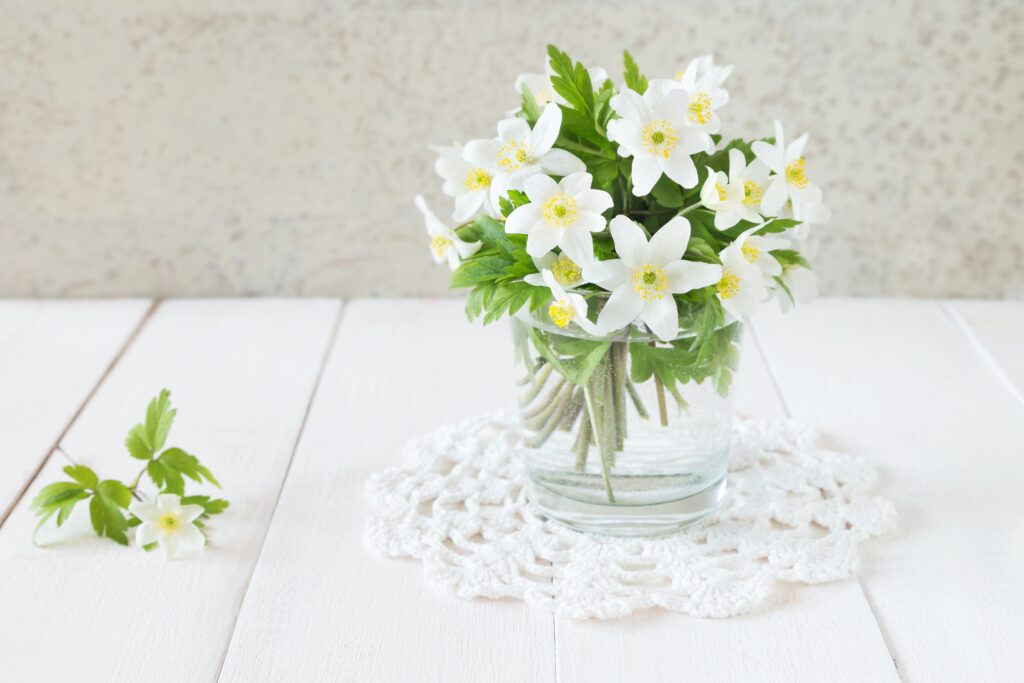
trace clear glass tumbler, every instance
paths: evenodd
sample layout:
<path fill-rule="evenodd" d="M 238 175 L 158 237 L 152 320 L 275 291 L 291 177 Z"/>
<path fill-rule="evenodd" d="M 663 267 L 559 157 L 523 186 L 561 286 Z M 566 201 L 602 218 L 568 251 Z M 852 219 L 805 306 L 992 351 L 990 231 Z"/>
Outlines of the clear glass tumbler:
<path fill-rule="evenodd" d="M 733 414 L 730 379 L 738 364 L 742 325 L 736 320 L 715 329 L 711 342 L 696 346 L 692 333 L 667 343 L 635 328 L 612 337 L 591 337 L 579 330 L 571 333 L 523 312 L 511 320 L 517 363 L 521 369 L 520 420 L 524 435 L 524 450 L 529 475 L 528 496 L 543 515 L 579 530 L 614 535 L 654 535 L 672 532 L 713 512 L 724 496 Z"/>

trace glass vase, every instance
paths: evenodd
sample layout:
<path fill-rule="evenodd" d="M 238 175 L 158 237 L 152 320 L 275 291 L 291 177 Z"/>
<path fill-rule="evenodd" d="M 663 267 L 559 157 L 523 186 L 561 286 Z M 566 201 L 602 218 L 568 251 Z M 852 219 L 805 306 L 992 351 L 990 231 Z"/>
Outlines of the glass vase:
<path fill-rule="evenodd" d="M 655 535 L 673 532 L 713 512 L 724 497 L 733 417 L 731 378 L 738 365 L 742 327 L 737 320 L 719 326 L 699 345 L 691 332 L 666 343 L 635 327 L 608 337 L 589 336 L 581 330 L 567 331 L 534 315 L 521 313 L 511 319 L 517 365 L 520 370 L 520 416 L 528 474 L 528 497 L 543 515 L 578 530 L 614 535 Z"/>

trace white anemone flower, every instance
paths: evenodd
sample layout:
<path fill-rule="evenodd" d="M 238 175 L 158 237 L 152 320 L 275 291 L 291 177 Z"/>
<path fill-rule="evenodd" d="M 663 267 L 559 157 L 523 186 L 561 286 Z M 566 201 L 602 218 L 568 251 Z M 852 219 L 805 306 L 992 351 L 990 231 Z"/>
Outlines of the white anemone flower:
<path fill-rule="evenodd" d="M 557 254 L 553 251 L 541 257 L 532 259 L 539 272 L 524 276 L 524 281 L 535 286 L 545 286 L 541 273 L 546 270 L 550 270 L 558 284 L 564 287 L 573 287 L 584 282 L 583 277 L 582 267 L 574 261 L 566 254 Z"/>
<path fill-rule="evenodd" d="M 162 494 L 157 497 L 156 502 L 132 502 L 129 506 L 130 513 L 142 521 L 136 531 L 136 542 L 140 548 L 153 543 L 158 543 L 166 559 L 173 559 L 202 549 L 205 544 L 205 537 L 194 522 L 204 511 L 200 505 L 181 505 L 181 497 L 173 494 Z"/>
<path fill-rule="evenodd" d="M 469 243 L 463 240 L 458 236 L 453 228 L 441 222 L 428 207 L 423 197 L 418 195 L 414 200 L 417 207 L 424 217 L 427 233 L 431 237 L 430 246 L 436 263 L 440 264 L 446 260 L 452 270 L 456 269 L 463 259 L 470 257 L 480 249 L 482 243 L 478 242 Z"/>
<path fill-rule="evenodd" d="M 490 202 L 489 191 L 496 170 L 492 167 L 484 167 L 476 165 L 465 160 L 461 146 L 437 146 L 430 148 L 438 154 L 435 164 L 435 171 L 444 179 L 443 190 L 445 194 L 454 198 L 455 208 L 452 219 L 459 223 L 463 223 L 477 216 L 481 210 L 492 217 L 499 217 L 498 207 Z"/>
<path fill-rule="evenodd" d="M 803 214 L 803 199 L 820 202 L 821 194 L 817 187 L 809 183 L 806 173 L 806 163 L 802 153 L 809 137 L 805 133 L 786 147 L 782 125 L 779 121 L 775 121 L 775 141 L 774 145 L 759 140 L 753 143 L 752 149 L 756 156 L 776 174 L 769 179 L 761 204 L 764 215 L 778 216 L 789 201 L 795 216 Z"/>
<path fill-rule="evenodd" d="M 690 224 L 685 218 L 677 216 L 664 225 L 648 240 L 642 228 L 624 215 L 611 219 L 611 232 L 619 259 L 596 261 L 583 267 L 585 278 L 613 292 L 598 317 L 598 328 L 604 335 L 638 320 L 660 339 L 667 341 L 674 339 L 679 332 L 678 313 L 673 295 L 716 284 L 721 278 L 722 268 L 715 264 L 682 261 L 690 236 Z"/>
<path fill-rule="evenodd" d="M 694 81 L 704 80 L 714 87 L 721 86 L 734 70 L 734 65 L 720 66 L 714 66 L 714 59 L 712 55 L 705 55 L 693 59 L 686 67 L 675 74 L 675 80 L 683 82 L 692 72 Z"/>
<path fill-rule="evenodd" d="M 763 219 L 759 211 L 764 189 L 769 173 L 768 167 L 756 159 L 748 166 L 745 157 L 739 149 L 730 149 L 729 154 L 729 174 L 714 171 L 708 167 L 708 176 L 701 190 L 701 200 L 704 206 L 712 209 L 715 213 L 714 226 L 721 231 L 732 227 L 742 220 L 750 222 L 759 222 Z"/>
<path fill-rule="evenodd" d="M 742 234 L 730 245 L 729 249 L 738 250 L 747 262 L 757 267 L 766 275 L 771 277 L 781 275 L 783 267 L 770 252 L 775 250 L 788 248 L 792 245 L 788 240 L 778 236 L 768 235 L 758 235 L 753 233 L 764 226 L 755 226 Z"/>
<path fill-rule="evenodd" d="M 548 316 L 556 326 L 563 330 L 573 323 L 591 335 L 598 335 L 598 329 L 587 317 L 587 303 L 582 295 L 566 292 L 556 279 L 550 270 L 543 270 L 542 275 L 543 284 L 551 290 L 552 296 L 552 302 L 548 308 Z"/>
<path fill-rule="evenodd" d="M 548 62 L 546 73 L 525 73 L 518 76 L 515 82 L 515 89 L 521 96 L 524 85 L 528 88 L 533 96 L 537 106 L 542 107 L 553 101 L 558 104 L 568 104 L 554 89 L 551 79 L 553 72 Z M 597 89 L 609 78 L 605 68 L 588 68 L 587 71 L 593 86 Z"/>
<path fill-rule="evenodd" d="M 561 127 L 562 114 L 558 104 L 548 103 L 532 130 L 524 119 L 515 117 L 502 120 L 497 124 L 498 138 L 474 140 L 466 144 L 463 155 L 467 161 L 483 168 L 495 168 L 498 175 L 491 187 L 491 201 L 493 206 L 499 206 L 498 198 L 511 187 L 516 187 L 527 177 L 540 173 L 563 177 L 572 174 L 586 171 L 586 165 L 571 152 L 553 147 Z"/>
<path fill-rule="evenodd" d="M 731 72 L 732 67 L 713 67 L 713 58 L 708 56 L 692 60 L 686 69 L 676 74 L 675 79 L 656 79 L 651 82 L 651 86 L 664 92 L 676 89 L 683 90 L 688 96 L 687 118 L 691 125 L 702 128 L 711 135 L 721 131 L 721 121 L 717 111 L 729 102 L 728 92 L 719 86 Z"/>
<path fill-rule="evenodd" d="M 823 203 L 823 196 L 819 187 L 809 183 L 805 188 L 798 204 L 792 206 L 793 218 L 809 224 L 826 224 L 831 218 L 831 209 Z"/>
<path fill-rule="evenodd" d="M 505 227 L 507 233 L 528 235 L 526 253 L 535 258 L 543 257 L 557 246 L 577 264 L 585 264 L 593 259 L 593 240 L 591 233 L 603 230 L 607 222 L 602 213 L 613 206 L 611 195 L 604 191 L 591 189 L 592 177 L 589 173 L 572 173 L 558 182 L 543 173 L 525 178 L 524 189 L 531 202 L 517 208 L 508 216 Z"/>
<path fill-rule="evenodd" d="M 619 144 L 618 153 L 624 157 L 633 156 L 632 169 L 633 195 L 640 196 L 648 194 L 664 172 L 672 180 L 686 188 L 696 187 L 699 175 L 690 155 L 714 148 L 710 136 L 701 128 L 689 125 L 688 118 L 689 101 L 686 92 L 681 90 L 659 92 L 657 88 L 649 87 L 643 96 L 628 88 L 610 99 L 610 105 L 621 118 L 610 121 L 607 126 L 609 139 Z"/>
<path fill-rule="evenodd" d="M 721 277 L 716 284 L 717 296 L 725 309 L 738 319 L 750 315 L 757 309 L 768 294 L 764 281 L 763 271 L 756 265 L 750 262 L 742 252 L 743 235 L 721 252 L 722 268 Z"/>
<path fill-rule="evenodd" d="M 788 293 L 780 287 L 777 295 L 782 312 L 787 312 L 793 308 L 795 304 L 805 304 L 810 302 L 818 296 L 817 275 L 810 269 L 794 264 L 788 264 L 783 268 L 781 279 Z"/>

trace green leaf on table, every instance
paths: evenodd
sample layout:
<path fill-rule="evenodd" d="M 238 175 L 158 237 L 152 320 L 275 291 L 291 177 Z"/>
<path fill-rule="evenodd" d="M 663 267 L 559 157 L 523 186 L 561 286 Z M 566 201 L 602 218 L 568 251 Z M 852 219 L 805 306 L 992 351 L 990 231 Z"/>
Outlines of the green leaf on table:
<path fill-rule="evenodd" d="M 207 481 L 219 487 L 219 483 L 210 471 L 202 465 L 196 456 L 190 454 L 179 448 L 170 448 L 163 452 L 157 460 L 167 468 L 170 468 L 197 482 Z"/>
<path fill-rule="evenodd" d="M 166 493 L 172 493 L 180 496 L 184 494 L 184 479 L 178 471 L 168 466 L 158 458 L 149 462 L 146 469 L 147 474 L 156 486 Z"/>
<path fill-rule="evenodd" d="M 158 397 L 150 402 L 147 408 L 145 427 L 149 445 L 154 452 L 161 450 L 164 446 L 166 439 L 175 417 L 177 411 L 170 407 L 170 392 L 166 389 L 162 389 Z"/>
<path fill-rule="evenodd" d="M 91 498 L 89 506 L 90 516 L 93 528 L 99 536 L 109 538 L 122 545 L 127 545 L 128 541 L 125 532 L 127 528 L 127 521 L 117 503 L 101 494 L 96 494 Z"/>
<path fill-rule="evenodd" d="M 132 495 L 129 488 L 119 481 L 107 479 L 100 482 L 97 487 L 99 494 L 110 500 L 120 507 L 127 509 L 132 499 Z"/>
<path fill-rule="evenodd" d="M 210 516 L 222 513 L 229 507 L 229 501 L 222 499 L 217 499 L 204 495 L 185 496 L 181 500 L 182 505 L 194 504 L 199 505 L 203 508 L 204 514 Z"/>
<path fill-rule="evenodd" d="M 63 467 L 63 470 L 67 475 L 87 489 L 96 489 L 99 482 L 98 477 L 93 470 L 86 466 L 78 464 Z"/>

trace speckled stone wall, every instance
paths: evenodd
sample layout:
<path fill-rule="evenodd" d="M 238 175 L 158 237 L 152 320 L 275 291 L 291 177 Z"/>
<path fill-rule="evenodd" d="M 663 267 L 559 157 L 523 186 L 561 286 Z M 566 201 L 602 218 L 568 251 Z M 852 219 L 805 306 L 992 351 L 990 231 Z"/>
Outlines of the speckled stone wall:
<path fill-rule="evenodd" d="M 835 211 L 816 264 L 825 292 L 846 294 L 1024 296 L 1024 226 L 1021 222 L 1024 94 L 1021 53 L 1024 13 L 1020 2 L 901 1 L 765 2 L 468 2 L 398 3 L 170 0 L 58 2 L 5 0 L 0 12 L 0 295 L 431 295 L 446 291 L 446 272 L 434 268 L 411 196 L 423 191 L 437 208 L 442 200 L 427 144 L 491 135 L 495 120 L 516 103 L 511 83 L 518 72 L 542 70 L 544 43 L 555 42 L 578 58 L 618 73 L 621 48 L 629 47 L 647 73 L 672 73 L 691 56 L 711 51 L 737 69 L 729 84 L 733 100 L 723 111 L 727 135 L 768 134 L 776 116 L 793 132 L 811 130 L 808 166 Z"/>

